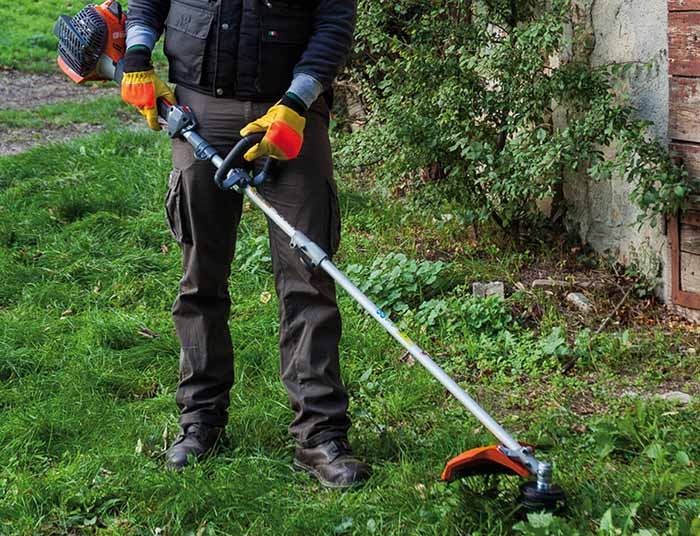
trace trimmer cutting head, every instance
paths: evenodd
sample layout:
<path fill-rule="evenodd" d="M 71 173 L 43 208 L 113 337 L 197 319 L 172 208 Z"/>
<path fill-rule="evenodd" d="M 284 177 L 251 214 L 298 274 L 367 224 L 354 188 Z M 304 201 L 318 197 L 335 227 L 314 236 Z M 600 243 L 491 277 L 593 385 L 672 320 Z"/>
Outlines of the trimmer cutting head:
<path fill-rule="evenodd" d="M 117 0 L 107 0 L 100 5 L 88 5 L 72 18 L 61 14 L 54 27 L 54 33 L 58 39 L 58 64 L 62 71 L 78 84 L 91 80 L 113 80 L 117 64 L 125 53 L 125 26 L 126 18 Z"/>
<path fill-rule="evenodd" d="M 477 475 L 506 474 L 518 475 L 525 478 L 531 475 L 530 471 L 519 462 L 507 456 L 501 447 L 495 446 L 481 447 L 469 450 L 449 460 L 441 476 L 441 480 L 449 482 L 466 477 Z"/>
<path fill-rule="evenodd" d="M 524 514 L 541 511 L 554 512 L 560 512 L 566 507 L 566 497 L 563 489 L 551 482 L 551 464 L 538 462 L 536 471 L 528 468 L 511 452 L 505 447 L 498 445 L 482 447 L 469 450 L 449 460 L 442 473 L 441 480 L 448 482 L 477 475 L 491 475 L 500 474 L 515 475 L 525 478 L 533 476 L 537 478 L 524 483 L 520 488 L 520 502 L 521 510 Z M 533 446 L 521 444 L 531 454 L 534 450 Z"/>

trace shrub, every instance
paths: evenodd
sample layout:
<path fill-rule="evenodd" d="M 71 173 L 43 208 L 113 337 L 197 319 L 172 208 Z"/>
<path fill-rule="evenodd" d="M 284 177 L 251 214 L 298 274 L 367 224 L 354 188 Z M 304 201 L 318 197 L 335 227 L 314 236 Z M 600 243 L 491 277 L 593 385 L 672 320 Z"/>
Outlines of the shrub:
<path fill-rule="evenodd" d="M 366 125 L 350 136 L 341 152 L 345 162 L 359 167 L 380 163 L 375 169 L 377 183 L 417 195 L 415 199 L 449 211 L 458 211 L 470 222 L 493 220 L 505 229 L 533 220 L 536 200 L 553 197 L 556 206 L 563 208 L 562 179 L 567 171 L 584 171 L 596 179 L 605 180 L 617 173 L 633 184 L 631 196 L 653 225 L 656 215 L 677 211 L 690 191 L 685 173 L 673 164 L 664 147 L 648 137 L 648 123 L 636 118 L 633 106 L 613 89 L 616 77 L 629 71 L 629 65 L 593 69 L 587 60 L 587 35 L 573 19 L 569 0 L 553 0 L 547 9 L 535 8 L 537 2 L 526 0 L 447 0 L 443 2 L 360 0 L 356 43 L 349 73 L 370 112 Z M 616 154 L 606 161 L 600 147 L 615 146 Z M 553 118 L 565 109 L 567 118 L 565 127 Z M 581 52 L 569 61 L 557 61 L 568 56 L 571 50 Z M 573 27 L 573 39 L 566 36 Z"/>

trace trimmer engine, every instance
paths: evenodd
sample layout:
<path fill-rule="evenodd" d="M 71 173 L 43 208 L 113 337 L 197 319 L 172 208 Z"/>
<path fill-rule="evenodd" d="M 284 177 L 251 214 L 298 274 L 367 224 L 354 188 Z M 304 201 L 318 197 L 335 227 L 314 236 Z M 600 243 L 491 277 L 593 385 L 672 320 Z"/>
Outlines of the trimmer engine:
<path fill-rule="evenodd" d="M 125 53 L 125 28 L 126 16 L 117 0 L 107 0 L 100 5 L 88 5 L 72 18 L 61 14 L 54 27 L 54 33 L 58 39 L 58 64 L 62 71 L 78 84 L 92 80 L 113 80 L 118 77 L 116 72 L 120 61 Z"/>

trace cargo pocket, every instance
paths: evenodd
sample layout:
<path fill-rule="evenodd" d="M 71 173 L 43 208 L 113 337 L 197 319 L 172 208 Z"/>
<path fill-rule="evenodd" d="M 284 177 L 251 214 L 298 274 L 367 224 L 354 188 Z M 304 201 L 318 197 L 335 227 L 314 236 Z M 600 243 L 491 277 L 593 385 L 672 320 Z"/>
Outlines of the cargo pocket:
<path fill-rule="evenodd" d="M 182 197 L 181 170 L 175 169 L 171 171 L 168 182 L 168 188 L 165 200 L 165 211 L 171 233 L 174 239 L 180 244 L 187 243 L 191 243 L 185 216 Z"/>
<path fill-rule="evenodd" d="M 272 7 L 262 9 L 258 74 L 256 82 L 256 90 L 265 95 L 271 95 L 276 98 L 282 95 L 287 89 L 292 79 L 294 68 L 299 61 L 306 48 L 312 32 L 312 12 L 302 7 L 283 7 L 274 3 Z"/>
<path fill-rule="evenodd" d="M 337 251 L 340 245 L 341 233 L 341 222 L 339 202 L 337 187 L 333 179 L 329 179 L 327 182 L 329 191 L 329 200 L 330 204 L 329 219 L 329 242 L 330 248 L 329 255 L 332 257 Z"/>
<path fill-rule="evenodd" d="M 165 23 L 166 29 L 165 34 L 164 51 L 169 61 L 171 79 L 178 80 L 187 80 L 197 84 L 201 83 L 205 52 L 207 41 L 215 15 L 214 7 L 204 7 L 179 0 L 171 0 L 170 9 Z M 210 6 L 216 5 L 209 2 Z"/>

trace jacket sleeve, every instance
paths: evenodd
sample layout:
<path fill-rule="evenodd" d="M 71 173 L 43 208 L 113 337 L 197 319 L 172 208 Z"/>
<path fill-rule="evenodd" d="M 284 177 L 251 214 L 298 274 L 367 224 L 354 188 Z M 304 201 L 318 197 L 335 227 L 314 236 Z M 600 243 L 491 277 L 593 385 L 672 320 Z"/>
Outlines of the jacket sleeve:
<path fill-rule="evenodd" d="M 308 105 L 324 91 L 329 89 L 340 68 L 345 62 L 350 52 L 355 25 L 357 4 L 356 0 L 320 0 L 316 11 L 313 32 L 307 48 L 294 70 L 294 79 L 289 90 L 303 99 Z"/>
<path fill-rule="evenodd" d="M 151 49 L 164 30 L 165 21 L 167 17 L 170 7 L 170 0 L 130 0 L 128 8 L 126 25 L 127 35 L 127 48 L 136 45 L 144 45 Z"/>

